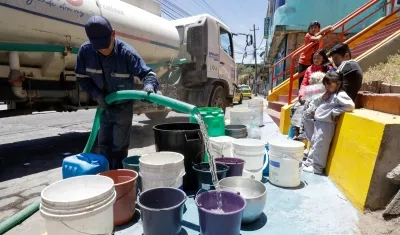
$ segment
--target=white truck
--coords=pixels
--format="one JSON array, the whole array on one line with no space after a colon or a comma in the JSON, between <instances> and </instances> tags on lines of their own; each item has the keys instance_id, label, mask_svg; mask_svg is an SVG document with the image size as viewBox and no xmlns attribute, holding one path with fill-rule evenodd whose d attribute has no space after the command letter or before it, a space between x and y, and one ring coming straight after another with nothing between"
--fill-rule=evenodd
<instances>
[{"instance_id":1,"label":"white truck","mask_svg":"<svg viewBox=\"0 0 400 235\"><path fill-rule=\"evenodd\" d=\"M224 109L231 104L234 94L234 85L236 74L232 34L227 26L217 19L207 14L169 21L161 17L160 3L149 0L0 0L0 102L7 102L8 109L2 116L10 116L28 114L34 111L73 111L95 107L96 103L77 84L74 72L77 52L81 44L87 40L83 25L91 15L102 15L110 20L118 38L132 45L147 63L158 75L161 94L201 107L220 107ZM134 104L136 114L144 113L149 119L161 119L167 116L169 109L139 101ZM143 89L139 79L135 79L135 89Z\"/></svg>"}]
</instances>

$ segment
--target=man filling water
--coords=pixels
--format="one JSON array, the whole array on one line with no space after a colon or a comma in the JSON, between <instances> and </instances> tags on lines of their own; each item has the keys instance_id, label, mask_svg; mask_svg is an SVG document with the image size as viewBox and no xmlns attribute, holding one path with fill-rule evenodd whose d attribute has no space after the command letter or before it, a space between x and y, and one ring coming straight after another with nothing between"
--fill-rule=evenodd
<instances>
[{"instance_id":1,"label":"man filling water","mask_svg":"<svg viewBox=\"0 0 400 235\"><path fill-rule=\"evenodd\" d=\"M115 31L108 20L101 16L91 16L85 25L85 30L89 40L81 46L77 56L77 61L75 71L78 83L91 97L97 101L98 105L104 109L100 119L100 128L98 136L98 142L100 149L100 153L106 157L110 164L110 170L122 168L122 160L127 157L130 140L130 131L132 123L133 113L133 100L118 101L108 105L105 101L105 97L109 94L117 91L126 90L133 90L134 86L134 76L140 78L143 82L143 90L150 93L156 92L159 85L155 74L145 63L135 49L126 43L120 40L115 38Z\"/></svg>"}]
</instances>

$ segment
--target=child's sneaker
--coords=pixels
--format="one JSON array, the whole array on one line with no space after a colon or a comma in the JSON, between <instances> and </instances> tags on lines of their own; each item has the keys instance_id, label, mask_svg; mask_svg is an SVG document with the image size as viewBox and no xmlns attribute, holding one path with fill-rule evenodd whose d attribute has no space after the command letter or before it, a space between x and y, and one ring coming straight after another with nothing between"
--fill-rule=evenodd
<instances>
[{"instance_id":1,"label":"child's sneaker","mask_svg":"<svg viewBox=\"0 0 400 235\"><path fill-rule=\"evenodd\" d=\"M303 167L303 171L310 173L318 174L322 174L322 171L317 170L311 165L309 166L305 166Z\"/></svg>"}]
</instances>

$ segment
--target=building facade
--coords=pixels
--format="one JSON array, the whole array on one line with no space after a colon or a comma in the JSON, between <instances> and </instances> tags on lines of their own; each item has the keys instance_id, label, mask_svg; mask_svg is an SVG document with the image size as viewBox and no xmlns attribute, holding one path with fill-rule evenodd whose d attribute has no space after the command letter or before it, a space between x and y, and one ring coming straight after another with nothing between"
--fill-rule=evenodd
<instances>
[{"instance_id":1,"label":"building facade","mask_svg":"<svg viewBox=\"0 0 400 235\"><path fill-rule=\"evenodd\" d=\"M322 28L329 25L333 25L367 2L368 0L300 0L269 0L268 10L266 15L264 29L264 36L266 39L266 45L265 60L267 69L264 70L264 75L269 77L270 82L272 78L271 66L278 61L285 57L304 44L304 38L311 21L319 21ZM348 23L346 27L348 31L347 37L350 37L368 26L386 14L386 10L384 9L374 13L362 22L355 26L355 24L375 11L387 1L383 0L378 6L365 12ZM285 63L281 63L275 67L274 72L275 76L281 73L287 69L289 61ZM281 78L274 82L274 86L286 79L286 76Z\"/></svg>"}]
</instances>

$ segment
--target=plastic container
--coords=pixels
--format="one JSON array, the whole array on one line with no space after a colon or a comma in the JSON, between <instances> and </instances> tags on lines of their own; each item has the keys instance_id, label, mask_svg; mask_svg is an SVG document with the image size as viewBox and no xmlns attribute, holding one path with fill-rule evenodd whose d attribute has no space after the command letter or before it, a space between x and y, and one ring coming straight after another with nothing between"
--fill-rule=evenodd
<instances>
[{"instance_id":1,"label":"plastic container","mask_svg":"<svg viewBox=\"0 0 400 235\"><path fill-rule=\"evenodd\" d=\"M45 219L47 235L55 235L66 234L70 235L93 234L111 234L114 228L113 215L113 205L116 199L116 194L113 180L108 177L97 175L88 175L84 176L79 176L59 181L47 186L41 193L40 215Z\"/></svg>"},{"instance_id":2,"label":"plastic container","mask_svg":"<svg viewBox=\"0 0 400 235\"><path fill-rule=\"evenodd\" d=\"M247 126L243 125L226 125L225 129L225 133L226 135L231 137L235 139L242 138L246 138L248 135Z\"/></svg>"},{"instance_id":3,"label":"plastic container","mask_svg":"<svg viewBox=\"0 0 400 235\"><path fill-rule=\"evenodd\" d=\"M292 140L281 139L279 140L269 141L269 153L268 151L270 165L269 170L269 181L273 184L283 187L296 187L300 185L301 181L301 176L303 155L305 144L301 142Z\"/></svg>"},{"instance_id":4,"label":"plastic container","mask_svg":"<svg viewBox=\"0 0 400 235\"><path fill-rule=\"evenodd\" d=\"M124 159L123 158L122 164L123 162L123 167L124 169L128 169L136 171L138 174L140 169L139 164L139 162L140 156L131 156ZM137 181L137 194L141 189L141 178L142 177L138 176Z\"/></svg>"},{"instance_id":5,"label":"plastic container","mask_svg":"<svg viewBox=\"0 0 400 235\"><path fill-rule=\"evenodd\" d=\"M135 211L135 207L137 192L137 181L138 173L132 170L126 169L121 169L117 170L112 170L105 172L99 174L110 178L113 180L117 197L116 201L113 207L114 213L114 225L118 226L124 224L128 222L133 218Z\"/></svg>"},{"instance_id":6,"label":"plastic container","mask_svg":"<svg viewBox=\"0 0 400 235\"><path fill-rule=\"evenodd\" d=\"M259 126L263 126L264 120L263 122L263 117L264 103L262 99L253 99L248 102L248 107L250 111L251 115L251 118L253 122L257 122Z\"/></svg>"},{"instance_id":7,"label":"plastic container","mask_svg":"<svg viewBox=\"0 0 400 235\"><path fill-rule=\"evenodd\" d=\"M184 208L184 204L187 198L186 194L182 191L174 188L154 188L140 194L138 200L139 207L140 207L143 230L143 234L148 235L178 235L181 231L181 225Z\"/></svg>"},{"instance_id":8,"label":"plastic container","mask_svg":"<svg viewBox=\"0 0 400 235\"><path fill-rule=\"evenodd\" d=\"M186 174L183 179L183 190L188 191L196 190L197 186L196 174L192 168L193 164L203 162L204 152L204 144L202 136L200 129L199 124L191 123L173 123L169 124L165 124L157 125L153 127L154 133L156 152L165 151L169 151L179 153L184 156L184 160L185 170Z\"/></svg>"},{"instance_id":9,"label":"plastic container","mask_svg":"<svg viewBox=\"0 0 400 235\"><path fill-rule=\"evenodd\" d=\"M240 235L241 220L242 218L243 212L247 205L245 199L241 196L235 193L226 191L220 191L221 195L222 205L222 212L218 210L217 199L217 191L213 190L214 191L207 191L200 194L196 197L195 201L198 208L200 229L200 234L203 235Z\"/></svg>"},{"instance_id":10,"label":"plastic container","mask_svg":"<svg viewBox=\"0 0 400 235\"><path fill-rule=\"evenodd\" d=\"M214 156L215 157L224 156L225 158L227 157L231 157L233 156L232 149L232 141L235 139L229 136L221 136L219 137L210 137L210 150Z\"/></svg>"},{"instance_id":11,"label":"plastic container","mask_svg":"<svg viewBox=\"0 0 400 235\"><path fill-rule=\"evenodd\" d=\"M181 154L173 152L155 152L157 153L152 153L141 156L140 160L140 176L142 180L142 191L148 190L152 188L163 187L167 187L182 188L183 182L183 176L185 175L184 156Z\"/></svg>"},{"instance_id":12,"label":"plastic container","mask_svg":"<svg viewBox=\"0 0 400 235\"><path fill-rule=\"evenodd\" d=\"M205 108L200 108L198 109L207 128L208 133L209 137L225 136L225 115L222 109L220 108L211 107L207 107ZM198 123L195 117L192 115L190 118L190 122L193 123Z\"/></svg>"},{"instance_id":13,"label":"plastic container","mask_svg":"<svg viewBox=\"0 0 400 235\"><path fill-rule=\"evenodd\" d=\"M226 174L226 177L238 176L242 176L245 162L244 160L236 158L216 158L215 161L216 162L222 163L228 166L229 168L229 169Z\"/></svg>"},{"instance_id":14,"label":"plastic container","mask_svg":"<svg viewBox=\"0 0 400 235\"><path fill-rule=\"evenodd\" d=\"M205 190L214 189L209 163L200 163L193 166L193 168L197 174L197 178L198 182L197 185L197 189L203 189ZM220 180L226 177L227 172L230 168L228 166L221 163L214 163L216 164L217 172L217 176L218 180Z\"/></svg>"},{"instance_id":15,"label":"plastic container","mask_svg":"<svg viewBox=\"0 0 400 235\"><path fill-rule=\"evenodd\" d=\"M269 174L269 157L268 155L269 147L267 143L265 146L266 151L267 151L265 155L264 156L264 164L267 163L267 165L265 169L263 171L263 175L264 175L268 176Z\"/></svg>"},{"instance_id":16,"label":"plastic container","mask_svg":"<svg viewBox=\"0 0 400 235\"><path fill-rule=\"evenodd\" d=\"M250 125L251 121L251 113L249 108L241 108L235 107L230 110L230 125Z\"/></svg>"},{"instance_id":17,"label":"plastic container","mask_svg":"<svg viewBox=\"0 0 400 235\"><path fill-rule=\"evenodd\" d=\"M75 155L64 158L62 165L62 173L63 179L66 179L72 177L86 175L95 175L99 173L104 172L109 170L109 162L104 156L96 154L90 153L83 153Z\"/></svg>"},{"instance_id":18,"label":"plastic container","mask_svg":"<svg viewBox=\"0 0 400 235\"><path fill-rule=\"evenodd\" d=\"M263 141L254 139L237 139L232 142L233 152L235 158L243 159L246 162L244 168L245 169L249 171L258 171L266 167L262 166L264 165L264 156L266 153L265 147L265 143Z\"/></svg>"}]
</instances>

